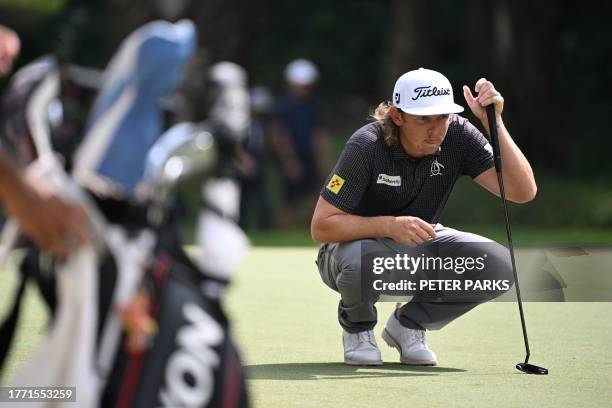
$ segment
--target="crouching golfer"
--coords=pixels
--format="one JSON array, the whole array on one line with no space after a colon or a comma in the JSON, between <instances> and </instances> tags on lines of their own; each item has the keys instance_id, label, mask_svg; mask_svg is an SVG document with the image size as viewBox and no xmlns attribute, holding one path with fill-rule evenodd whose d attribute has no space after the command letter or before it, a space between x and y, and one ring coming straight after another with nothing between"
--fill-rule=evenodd
<instances>
[{"instance_id":1,"label":"crouching golfer","mask_svg":"<svg viewBox=\"0 0 612 408\"><path fill-rule=\"evenodd\" d=\"M454 103L451 84L447 78L438 72L421 68L402 75L396 82L391 103L381 103L372 115L375 121L356 131L350 138L321 192L312 220L311 231L313 239L321 243L318 259L318 267L324 283L341 295L338 310L338 320L343 329L344 360L346 364L369 365L382 364L373 329L377 321L375 303L378 297L363 298L361 288L361 243L380 245L381 249L422 246L437 243L485 242L498 247L493 256L504 259L484 272L492 279L507 279L512 285L513 279L507 249L486 238L443 226L437 223L442 210L457 179L462 175L467 175L493 194L500 195L491 147L482 133L466 119L458 115L464 108ZM439 329L484 301L478 302L428 302L413 300L398 309L390 316L382 333L384 341L399 350L401 363L416 365L436 365L437 357L427 346L424 330ZM501 118L504 100L492 83L483 78L475 83L476 97L467 86L463 86L465 101L488 132L485 107L494 104L503 159L503 175L508 200L523 204L535 198L536 185L530 164L512 139Z\"/></svg>"}]
</instances>

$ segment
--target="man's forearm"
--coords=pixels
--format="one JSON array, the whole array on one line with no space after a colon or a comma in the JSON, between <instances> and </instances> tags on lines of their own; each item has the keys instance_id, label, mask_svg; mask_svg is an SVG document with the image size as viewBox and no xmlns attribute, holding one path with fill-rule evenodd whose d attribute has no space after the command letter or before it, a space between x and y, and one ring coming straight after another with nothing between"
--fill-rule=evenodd
<instances>
[{"instance_id":1,"label":"man's forearm","mask_svg":"<svg viewBox=\"0 0 612 408\"><path fill-rule=\"evenodd\" d=\"M502 167L503 179L507 197L511 200L517 202L526 202L532 200L535 196L537 189L533 172L529 162L514 141L511 136L500 117L497 118L499 140L502 159ZM488 123L482 123L489 134Z\"/></svg>"},{"instance_id":2,"label":"man's forearm","mask_svg":"<svg viewBox=\"0 0 612 408\"><path fill-rule=\"evenodd\" d=\"M350 214L334 214L312 225L312 236L314 240L321 243L338 242L342 242L368 238L381 238L388 235L389 224L393 221L394 217L390 216L364 217Z\"/></svg>"}]
</instances>

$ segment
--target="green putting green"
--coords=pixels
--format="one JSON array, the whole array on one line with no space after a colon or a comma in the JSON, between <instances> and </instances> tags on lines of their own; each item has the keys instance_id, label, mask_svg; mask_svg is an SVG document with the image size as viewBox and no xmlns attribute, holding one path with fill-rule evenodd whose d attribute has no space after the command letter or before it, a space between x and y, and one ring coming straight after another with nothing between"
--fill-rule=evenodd
<instances>
[{"instance_id":1,"label":"green putting green","mask_svg":"<svg viewBox=\"0 0 612 408\"><path fill-rule=\"evenodd\" d=\"M337 295L321 282L314 264L316 248L253 248L248 258L240 267L225 303L233 322L233 329L241 349L254 407L330 407L334 406L369 407L528 407L609 407L612 394L612 303L525 303L525 310L532 352L531 362L549 368L549 376L532 376L520 373L513 367L525 357L517 307L515 303L497 302L482 305L438 332L429 332L429 346L437 352L440 363L438 367L412 367L400 365L397 352L387 347L380 338L380 333L394 303L380 303L378 309L380 323L375 330L385 365L376 368L350 367L342 364L341 330L336 321ZM5 372L12 373L39 341L44 326L45 312L30 290L26 311L15 348ZM14 284L14 274L0 271L3 275L0 290L0 310L5 311L10 301L9 293ZM2 376L3 384L8 382L7 376Z\"/></svg>"},{"instance_id":2,"label":"green putting green","mask_svg":"<svg viewBox=\"0 0 612 408\"><path fill-rule=\"evenodd\" d=\"M337 295L321 282L314 264L316 249L256 248L241 267L227 301L227 307L234 320L234 330L242 350L255 407L320 407L324 406L379 407L566 407L590 407L609 406L612 393L612 303L525 303L525 310L532 352L531 362L549 368L549 376L536 376L519 373L513 366L524 359L524 349L517 306L513 303L497 302L482 305L440 331L428 333L429 346L437 353L440 363L437 367L412 367L400 365L397 351L387 347L379 336L384 324L394 307L394 303L381 303L378 307L380 323L375 330L385 365L376 368L354 367L342 365L341 330L336 320Z\"/></svg>"}]
</instances>

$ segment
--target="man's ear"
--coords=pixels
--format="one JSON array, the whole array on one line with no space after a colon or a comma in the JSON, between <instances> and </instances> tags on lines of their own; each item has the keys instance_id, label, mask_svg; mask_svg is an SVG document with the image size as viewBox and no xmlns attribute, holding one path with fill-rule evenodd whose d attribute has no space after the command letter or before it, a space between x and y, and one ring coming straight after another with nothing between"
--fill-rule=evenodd
<instances>
[{"instance_id":1,"label":"man's ear","mask_svg":"<svg viewBox=\"0 0 612 408\"><path fill-rule=\"evenodd\" d=\"M389 111L392 120L395 125L400 126L403 124L403 115L401 115L400 111L395 106L391 106Z\"/></svg>"}]
</instances>

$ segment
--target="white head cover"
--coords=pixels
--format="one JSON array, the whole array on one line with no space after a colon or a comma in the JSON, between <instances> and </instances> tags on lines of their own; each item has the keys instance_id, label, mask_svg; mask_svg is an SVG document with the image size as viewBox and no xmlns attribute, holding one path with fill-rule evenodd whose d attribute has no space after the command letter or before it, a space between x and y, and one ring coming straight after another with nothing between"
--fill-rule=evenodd
<instances>
[{"instance_id":1,"label":"white head cover","mask_svg":"<svg viewBox=\"0 0 612 408\"><path fill-rule=\"evenodd\" d=\"M454 103L452 86L447 78L439 72L422 68L417 70L409 71L398 78L395 85L392 100L393 105L399 108L404 112L415 115L432 115L458 113L464 110L461 106Z\"/></svg>"}]
</instances>

